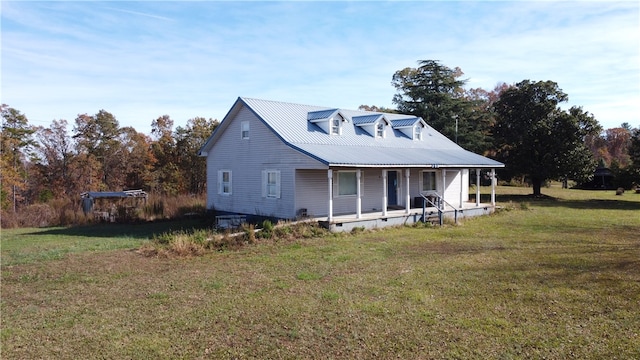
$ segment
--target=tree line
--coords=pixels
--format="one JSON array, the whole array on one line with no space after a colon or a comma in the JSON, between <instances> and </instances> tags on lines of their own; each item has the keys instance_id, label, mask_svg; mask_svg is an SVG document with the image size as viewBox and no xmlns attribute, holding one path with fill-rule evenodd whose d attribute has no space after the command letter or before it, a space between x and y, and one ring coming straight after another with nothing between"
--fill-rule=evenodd
<instances>
[{"instance_id":1,"label":"tree line","mask_svg":"<svg viewBox=\"0 0 640 360\"><path fill-rule=\"evenodd\" d=\"M87 191L117 191L131 189L141 189L160 196L174 196L182 194L201 195L206 190L206 168L204 160L197 155L197 151L211 134L218 124L217 120L198 117L188 120L186 126L179 126L174 129L174 121L167 115L161 116L151 122L151 135L138 132L132 127L121 127L114 115L102 109L94 115L84 114L78 115L72 127L65 119L53 120L48 127L30 125L25 114L7 105L2 105L2 132L0 162L1 176L0 204L3 214L16 213L33 204L52 204L60 211L77 209L80 193Z\"/></svg>"},{"instance_id":2,"label":"tree line","mask_svg":"<svg viewBox=\"0 0 640 360\"><path fill-rule=\"evenodd\" d=\"M629 188L640 182L640 126L634 129L627 123L605 131L592 114L577 106L564 111L560 106L568 101L568 97L554 81L536 81L526 80L510 85L499 82L492 91L479 88L464 88L468 80L461 78L464 74L460 68L450 68L435 60L422 60L416 68L407 67L393 74L392 85L398 90L393 99L397 112L421 117L431 126L466 149L495 158L507 166L498 173L502 180L524 179L532 186L534 195L540 195L542 185L550 180L572 180L583 184L592 176L597 165L611 167L616 175L617 186ZM374 106L362 105L361 110L385 110Z\"/></svg>"},{"instance_id":3,"label":"tree line","mask_svg":"<svg viewBox=\"0 0 640 360\"><path fill-rule=\"evenodd\" d=\"M499 172L501 180L525 179L532 185L534 194L539 195L542 184L548 180L564 180L587 181L598 164L611 167L618 176L618 186L629 188L640 180L640 129L623 123L620 127L603 130L593 115L579 107L564 110L559 106L569 98L554 81L524 81L514 84L499 83L493 89L469 88L460 68L450 68L435 60L422 60L416 68L408 67L393 73L391 84L398 90L391 101L397 108L384 108L368 105L359 106L361 110L395 112L420 116L431 126L466 149L503 161L507 167ZM2 214L16 213L34 204L53 204L58 208L78 208L78 195L84 191L114 191L130 189L141 189L161 196L200 195L206 192L206 164L196 153L218 124L218 120L199 117L188 120L186 126L174 128L174 121L166 114L151 122L151 135L140 133L131 127L121 127L112 113L102 110L93 115L79 114L71 126L65 119L53 120L48 127L30 125L26 115L7 105L1 105L2 120L0 158L1 182L0 203Z\"/></svg>"}]
</instances>

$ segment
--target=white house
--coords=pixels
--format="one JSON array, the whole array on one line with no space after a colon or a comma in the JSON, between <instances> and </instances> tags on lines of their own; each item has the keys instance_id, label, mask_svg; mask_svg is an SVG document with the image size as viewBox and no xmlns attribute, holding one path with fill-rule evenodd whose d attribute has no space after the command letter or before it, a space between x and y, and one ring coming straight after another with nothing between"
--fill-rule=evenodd
<instances>
[{"instance_id":1,"label":"white house","mask_svg":"<svg viewBox=\"0 0 640 360\"><path fill-rule=\"evenodd\" d=\"M341 109L245 98L238 98L220 124L200 150L199 154L207 159L207 208L226 213L263 216L284 219L293 219L303 216L316 218L332 230L348 230L356 226L374 227L419 221L426 210L430 214L440 211L451 216L470 216L492 212L495 206L494 193L490 204L480 204L478 190L470 203L469 180L471 170L479 178L482 171L494 175L496 168L504 167L502 163L465 150L433 129L423 120L415 116ZM423 196L430 200L423 209Z\"/></svg>"}]
</instances>

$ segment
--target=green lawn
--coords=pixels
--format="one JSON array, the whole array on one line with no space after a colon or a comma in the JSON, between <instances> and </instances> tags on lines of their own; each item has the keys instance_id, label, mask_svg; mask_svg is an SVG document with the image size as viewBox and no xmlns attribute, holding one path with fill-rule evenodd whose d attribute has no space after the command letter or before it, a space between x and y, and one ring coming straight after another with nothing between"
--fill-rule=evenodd
<instances>
[{"instance_id":1,"label":"green lawn","mask_svg":"<svg viewBox=\"0 0 640 360\"><path fill-rule=\"evenodd\" d=\"M1 359L50 358L184 359L203 358L268 358L273 359L330 358L518 359L522 358L579 359L640 359L640 195L547 188L542 192L553 198L535 199L525 196L532 190L501 187L497 199L504 209L495 215L463 221L461 225L438 228L406 227L304 240L263 242L234 251L215 252L201 257L179 258L147 258L133 251L155 232L166 229L148 225L97 228L2 230ZM198 224L181 224L184 229Z\"/></svg>"}]
</instances>

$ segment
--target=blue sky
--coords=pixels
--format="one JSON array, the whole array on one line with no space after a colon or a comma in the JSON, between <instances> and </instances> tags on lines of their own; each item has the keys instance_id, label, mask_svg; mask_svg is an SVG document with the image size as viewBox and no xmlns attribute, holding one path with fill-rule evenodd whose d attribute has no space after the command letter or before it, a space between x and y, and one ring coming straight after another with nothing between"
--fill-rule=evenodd
<instances>
[{"instance_id":1,"label":"blue sky","mask_svg":"<svg viewBox=\"0 0 640 360\"><path fill-rule=\"evenodd\" d=\"M49 126L53 119L65 119L72 125L78 114L96 114L101 108L113 114L122 126L132 126L148 135L152 120L167 113L178 126L184 126L188 119L198 116L222 119L238 96L353 109L362 104L393 107L392 98L396 91L390 83L393 73L406 67L416 67L418 60L434 59L449 67L460 67L468 80L467 88L492 89L498 82L515 83L525 79L555 81L569 97L568 106L576 105L593 114L605 129L627 122L640 127L640 4L636 1L610 2L507 2L481 1L459 2L380 2L223 2L219 1L175 2L1 1L1 102L22 111L34 125Z\"/></svg>"}]
</instances>

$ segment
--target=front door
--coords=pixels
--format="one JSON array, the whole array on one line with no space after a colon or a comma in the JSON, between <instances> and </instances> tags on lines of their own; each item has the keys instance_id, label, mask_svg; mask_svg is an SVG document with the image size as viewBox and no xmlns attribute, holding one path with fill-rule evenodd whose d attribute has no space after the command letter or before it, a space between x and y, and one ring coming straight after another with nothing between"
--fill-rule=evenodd
<instances>
[{"instance_id":1,"label":"front door","mask_svg":"<svg viewBox=\"0 0 640 360\"><path fill-rule=\"evenodd\" d=\"M387 186L388 200L388 206L393 206L398 205L397 202L397 196L398 180L397 171L389 171L388 174L388 182Z\"/></svg>"}]
</instances>

